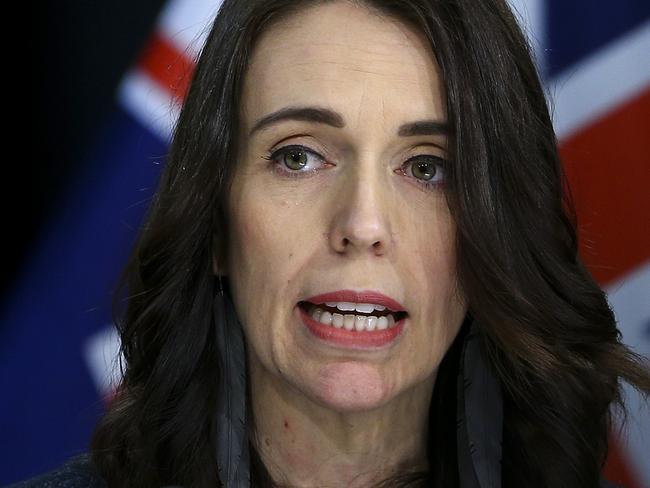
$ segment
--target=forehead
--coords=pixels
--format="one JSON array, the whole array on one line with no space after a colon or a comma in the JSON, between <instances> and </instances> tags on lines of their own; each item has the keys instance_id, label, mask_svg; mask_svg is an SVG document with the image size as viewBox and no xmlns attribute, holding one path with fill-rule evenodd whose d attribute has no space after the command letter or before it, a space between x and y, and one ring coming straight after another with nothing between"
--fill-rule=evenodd
<instances>
[{"instance_id":1,"label":"forehead","mask_svg":"<svg viewBox=\"0 0 650 488\"><path fill-rule=\"evenodd\" d=\"M400 21L345 2L339 2L309 8L297 13L266 30L259 39L252 55L245 78L242 105L242 120L247 131L261 116L290 105L314 105L330 107L342 114L349 127L367 125L369 120L380 123L386 131L392 131L405 120L426 119L445 120L443 86L438 67L426 39Z\"/></svg>"}]
</instances>

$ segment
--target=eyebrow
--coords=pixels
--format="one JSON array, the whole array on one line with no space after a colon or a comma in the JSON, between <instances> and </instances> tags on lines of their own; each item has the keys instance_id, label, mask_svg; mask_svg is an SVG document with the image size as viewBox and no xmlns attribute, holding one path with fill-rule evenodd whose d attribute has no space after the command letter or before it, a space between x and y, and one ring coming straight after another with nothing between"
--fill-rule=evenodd
<instances>
[{"instance_id":1,"label":"eyebrow","mask_svg":"<svg viewBox=\"0 0 650 488\"><path fill-rule=\"evenodd\" d=\"M256 132L283 121L291 120L304 121L325 124L337 128L342 128L346 125L342 116L337 112L326 108L311 106L293 106L283 108L269 114L257 120L249 134L250 137ZM447 135L451 132L450 127L446 122L435 120L422 120L403 124L399 127L397 133L400 136L437 135L441 134Z\"/></svg>"}]
</instances>

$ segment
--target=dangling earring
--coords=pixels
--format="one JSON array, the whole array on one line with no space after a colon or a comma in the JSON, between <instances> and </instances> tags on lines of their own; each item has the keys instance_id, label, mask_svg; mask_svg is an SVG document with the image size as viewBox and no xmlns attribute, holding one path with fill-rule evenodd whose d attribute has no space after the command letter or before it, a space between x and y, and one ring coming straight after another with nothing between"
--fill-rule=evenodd
<instances>
[{"instance_id":1,"label":"dangling earring","mask_svg":"<svg viewBox=\"0 0 650 488\"><path fill-rule=\"evenodd\" d=\"M219 478L225 488L241 488L250 486L250 466L248 441L246 393L246 352L243 332L227 290L223 286L221 276L218 276L218 291L214 303L214 327L216 335L216 343L222 367L222 372L217 403L216 424L217 429L216 448L216 455Z\"/></svg>"},{"instance_id":2,"label":"dangling earring","mask_svg":"<svg viewBox=\"0 0 650 488\"><path fill-rule=\"evenodd\" d=\"M473 319L464 341L460 362L457 389L457 446L460 483L461 488L500 488L502 484L501 471L503 414L502 392L500 382L492 371L480 345L480 339L478 331L479 324Z\"/></svg>"}]
</instances>

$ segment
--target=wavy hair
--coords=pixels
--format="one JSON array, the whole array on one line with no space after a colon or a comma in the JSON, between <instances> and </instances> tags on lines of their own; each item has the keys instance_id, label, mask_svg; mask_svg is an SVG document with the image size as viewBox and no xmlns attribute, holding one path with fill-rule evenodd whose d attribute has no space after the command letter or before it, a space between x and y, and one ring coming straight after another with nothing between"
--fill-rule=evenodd
<instances>
[{"instance_id":1,"label":"wavy hair","mask_svg":"<svg viewBox=\"0 0 650 488\"><path fill-rule=\"evenodd\" d=\"M628 382L646 396L650 391L648 360L625 347L607 299L578 256L575 216L542 86L526 39L504 0L360 0L353 3L406 23L426 36L444 78L449 123L453 131L449 144L446 197L457 228L457 270L469 304L468 317L479 321L481 343L503 387L504 414L502 486L595 488L607 453L607 435L615 407L624 413L622 382ZM173 483L198 488L219 486L215 457L214 422L220 362L214 341L212 311L215 288L211 262L214 251L224 252L229 229L224 205L242 141L238 132L242 87L248 61L262 30L302 9L333 0L224 0L201 53L174 133L164 172L118 291L128 298L115 312L124 361L120 391L94 432L91 448L93 462L111 486L147 488ZM429 472L404 474L386 481L380 486L459 486L456 454L455 391L464 326L441 363L430 408ZM276 486L251 443L252 486Z\"/></svg>"}]
</instances>

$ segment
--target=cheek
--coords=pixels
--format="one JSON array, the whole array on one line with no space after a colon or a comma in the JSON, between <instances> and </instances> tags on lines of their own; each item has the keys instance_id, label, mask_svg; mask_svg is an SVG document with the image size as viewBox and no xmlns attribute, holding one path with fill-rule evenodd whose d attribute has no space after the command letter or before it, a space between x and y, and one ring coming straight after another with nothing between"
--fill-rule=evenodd
<instances>
[{"instance_id":1,"label":"cheek","mask_svg":"<svg viewBox=\"0 0 650 488\"><path fill-rule=\"evenodd\" d=\"M422 290L427 290L422 295L422 303L421 316L423 320L422 328L433 342L429 342L440 346L437 353L444 352L455 336L461 324L467 309L464 295L458 284L455 243L456 239L456 227L450 215L446 212L441 211L436 214L436 218L421 227L416 235L418 240L414 247L420 251L414 254L410 266L417 281Z\"/></svg>"},{"instance_id":2,"label":"cheek","mask_svg":"<svg viewBox=\"0 0 650 488\"><path fill-rule=\"evenodd\" d=\"M296 295L296 277L300 275L313 249L314 240L309 240L311 220L303 218L295 199L270 194L251 182L255 181L252 177L247 184L249 188L237 188L236 198L230 198L231 210L229 214L230 230L228 241L228 272L236 310L244 328L250 350L269 369L278 363L278 358L285 358L291 349L287 344L286 324L295 304L291 301Z\"/></svg>"},{"instance_id":3,"label":"cheek","mask_svg":"<svg viewBox=\"0 0 650 488\"><path fill-rule=\"evenodd\" d=\"M446 301L451 291L455 289L456 279L456 254L455 249L456 227L448 211L443 207L434 212L431 218L413 224L412 233L414 240L409 247L416 252L412 252L409 265L422 282L420 284L423 290L428 290L427 296L434 298L438 297Z\"/></svg>"},{"instance_id":4,"label":"cheek","mask_svg":"<svg viewBox=\"0 0 650 488\"><path fill-rule=\"evenodd\" d=\"M230 203L232 209L229 214L230 232L228 243L228 265L229 275L237 303L237 309L242 319L251 324L259 322L259 316L263 316L270 320L280 313L288 312L294 304L287 303L287 297L295 295L292 287L304 264L310 251L310 219L305 219L294 197L274 194L265 187L261 178L251 177L243 184L233 186Z\"/></svg>"},{"instance_id":5,"label":"cheek","mask_svg":"<svg viewBox=\"0 0 650 488\"><path fill-rule=\"evenodd\" d=\"M259 199L250 198L241 203L232 216L231 238L229 242L231 262L231 269L235 274L252 275L264 275L270 272L277 274L287 273L287 260L293 256L297 240L295 234L300 225L292 224L283 205L279 207L275 205L263 205Z\"/></svg>"}]
</instances>

